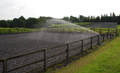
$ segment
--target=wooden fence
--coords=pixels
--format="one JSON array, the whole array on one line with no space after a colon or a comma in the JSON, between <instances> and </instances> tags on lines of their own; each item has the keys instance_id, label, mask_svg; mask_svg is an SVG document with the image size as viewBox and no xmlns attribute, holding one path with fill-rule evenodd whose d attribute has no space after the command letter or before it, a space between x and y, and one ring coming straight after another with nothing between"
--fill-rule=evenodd
<instances>
[{"instance_id":1,"label":"wooden fence","mask_svg":"<svg viewBox=\"0 0 120 73\"><path fill-rule=\"evenodd\" d=\"M51 32L76 32L87 33L94 33L92 31L90 32L89 31L85 29L81 29L79 26L79 28L77 27L71 28L73 27L69 28L56 28L52 27L48 27L46 28L32 29L0 29L0 34L5 34L18 33L32 32L44 31ZM108 33L114 30L118 31L119 29L120 31L120 29L110 28L89 28L92 30L97 32L101 34L104 33L108 32ZM116 31L116 33L117 33L117 32Z\"/></svg>"},{"instance_id":2,"label":"wooden fence","mask_svg":"<svg viewBox=\"0 0 120 73\"><path fill-rule=\"evenodd\" d=\"M45 49L41 50L28 53L20 55L7 58L1 59L0 62L1 62L3 67L2 68L2 73L5 73L13 71L17 69L19 69L32 64L39 62L44 61L44 64L40 66L35 68L28 71L27 70L28 73L36 69L43 68L44 68L45 72L47 69L48 63L47 62L48 59L62 54L64 53L67 55L65 56L64 56L55 60L48 64L53 64L51 63L61 60L62 59L63 61L65 57L67 61L70 57L70 53L69 52L75 49L80 48L80 50L79 55L81 53L82 55L85 50L84 47L89 44L91 46L88 48L92 48L96 43L97 45L99 42L99 35L98 35L84 39L72 42L57 46ZM7 66L7 61L12 60L10 59L15 59L21 57L35 53L39 53L37 52L44 52L44 58L30 63L28 63L24 65L19 66L8 70L7 68L8 64ZM58 53L54 55L47 57L47 52L49 49L58 48L56 47L61 47L62 46L66 46L66 48L67 46L66 51ZM103 40L114 37L114 33L115 34L118 32L115 30L111 31L113 32L108 32L104 34L101 34L101 41L105 41ZM70 49L69 50L70 46L69 45L73 43L77 43L75 42L81 42L81 44L77 47ZM91 41L87 43L83 43L85 42L83 41L87 39L90 39ZM93 44L94 42L95 44L93 46Z\"/></svg>"}]
</instances>

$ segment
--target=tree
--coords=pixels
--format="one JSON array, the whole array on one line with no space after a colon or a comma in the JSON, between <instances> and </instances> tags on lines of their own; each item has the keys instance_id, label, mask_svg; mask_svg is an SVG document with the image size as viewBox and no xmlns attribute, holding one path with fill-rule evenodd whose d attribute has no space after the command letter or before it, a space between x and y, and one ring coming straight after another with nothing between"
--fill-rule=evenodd
<instances>
[{"instance_id":1,"label":"tree","mask_svg":"<svg viewBox=\"0 0 120 73\"><path fill-rule=\"evenodd\" d=\"M44 16L40 16L39 19L42 26L46 21L47 18ZM49 19L49 18L48 17L48 19Z\"/></svg>"},{"instance_id":2,"label":"tree","mask_svg":"<svg viewBox=\"0 0 120 73\"><path fill-rule=\"evenodd\" d=\"M14 18L12 22L12 27L25 27L25 22L24 21L20 19Z\"/></svg>"},{"instance_id":3,"label":"tree","mask_svg":"<svg viewBox=\"0 0 120 73\"><path fill-rule=\"evenodd\" d=\"M19 19L23 20L25 23L26 19L22 16L20 16Z\"/></svg>"},{"instance_id":4,"label":"tree","mask_svg":"<svg viewBox=\"0 0 120 73\"><path fill-rule=\"evenodd\" d=\"M79 19L73 16L70 16L70 21L74 23L79 21Z\"/></svg>"},{"instance_id":5,"label":"tree","mask_svg":"<svg viewBox=\"0 0 120 73\"><path fill-rule=\"evenodd\" d=\"M110 17L112 17L112 13L110 13Z\"/></svg>"},{"instance_id":6,"label":"tree","mask_svg":"<svg viewBox=\"0 0 120 73\"><path fill-rule=\"evenodd\" d=\"M85 16L81 15L79 15L80 20L84 20L82 19L87 18Z\"/></svg>"},{"instance_id":7,"label":"tree","mask_svg":"<svg viewBox=\"0 0 120 73\"><path fill-rule=\"evenodd\" d=\"M5 27L3 28L9 27L9 26L7 22L8 21L3 20L0 20L0 27Z\"/></svg>"},{"instance_id":8,"label":"tree","mask_svg":"<svg viewBox=\"0 0 120 73\"><path fill-rule=\"evenodd\" d=\"M12 20L7 20L8 25L11 29L12 27Z\"/></svg>"},{"instance_id":9,"label":"tree","mask_svg":"<svg viewBox=\"0 0 120 73\"><path fill-rule=\"evenodd\" d=\"M69 17L63 17L63 20L69 21Z\"/></svg>"},{"instance_id":10,"label":"tree","mask_svg":"<svg viewBox=\"0 0 120 73\"><path fill-rule=\"evenodd\" d=\"M24 27L31 28L38 28L42 26L40 22L40 19L32 18L28 18L26 21L26 26Z\"/></svg>"},{"instance_id":11,"label":"tree","mask_svg":"<svg viewBox=\"0 0 120 73\"><path fill-rule=\"evenodd\" d=\"M88 18L83 18L82 21L84 22L88 22Z\"/></svg>"},{"instance_id":12,"label":"tree","mask_svg":"<svg viewBox=\"0 0 120 73\"><path fill-rule=\"evenodd\" d=\"M100 17L98 15L95 20L95 22L100 22Z\"/></svg>"},{"instance_id":13,"label":"tree","mask_svg":"<svg viewBox=\"0 0 120 73\"><path fill-rule=\"evenodd\" d=\"M116 17L115 13L113 11L113 17Z\"/></svg>"}]
</instances>

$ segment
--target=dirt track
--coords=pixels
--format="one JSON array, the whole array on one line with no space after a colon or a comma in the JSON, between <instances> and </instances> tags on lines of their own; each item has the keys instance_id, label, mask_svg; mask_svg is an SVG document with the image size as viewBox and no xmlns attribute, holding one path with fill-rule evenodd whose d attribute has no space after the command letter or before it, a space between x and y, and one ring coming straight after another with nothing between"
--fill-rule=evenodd
<instances>
[{"instance_id":1,"label":"dirt track","mask_svg":"<svg viewBox=\"0 0 120 73\"><path fill-rule=\"evenodd\" d=\"M83 39L97 35L98 34L92 34L88 33L90 34L82 33L59 33L43 32L35 32L33 33L28 33L12 34L0 35L0 59L8 57L12 57L13 56L22 54L38 50L51 47L54 46L55 46L71 42ZM10 60L8 62L8 69L14 68L14 67L22 65L27 63L32 62L36 60L44 58L43 57L43 52L39 52L41 53L38 53L26 56L21 58ZM64 47L57 48L50 50L48 50L48 52L47 56L49 56L59 53L63 51L65 51L66 47L67 46L62 46ZM34 65L28 66L24 68L18 69L17 71L11 72L14 73L21 73L28 70L33 68L35 67L43 64L43 62L39 63L38 63ZM76 43L68 45L70 46L70 49L75 47L80 46L81 42L78 42ZM65 54L63 54L54 58L48 59L48 62L50 62L57 58L61 57L62 56L66 56L66 52ZM70 52L70 53L75 52L79 52L82 50L79 48L75 50ZM90 39L84 41L84 44L90 41ZM94 45L98 43L93 43ZM2 64L0 67L2 68ZM87 46L90 47L90 45ZM1 68L0 71L1 73ZM84 48L85 50L85 47Z\"/></svg>"}]
</instances>

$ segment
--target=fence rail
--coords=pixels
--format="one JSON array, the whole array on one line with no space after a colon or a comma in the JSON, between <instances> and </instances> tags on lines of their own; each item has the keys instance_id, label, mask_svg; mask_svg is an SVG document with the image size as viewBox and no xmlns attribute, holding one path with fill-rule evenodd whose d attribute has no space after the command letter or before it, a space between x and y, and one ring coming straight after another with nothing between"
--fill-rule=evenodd
<instances>
[{"instance_id":1,"label":"fence rail","mask_svg":"<svg viewBox=\"0 0 120 73\"><path fill-rule=\"evenodd\" d=\"M89 44L92 45L88 48L92 48L94 46L93 43L96 42L98 42L96 44L100 43L99 42L99 35L95 35L95 36L80 40L68 43L61 45L56 46L54 47L48 48L41 50L28 53L20 55L7 58L5 58L1 60L0 59L0 63L1 61L3 65L3 71L1 72L5 73L10 72L23 67L33 64L39 62L44 61L44 65L42 65L36 68L35 69L39 68L44 67L45 72L47 69L47 65L48 67L47 63L48 64L61 60L59 59L64 59L66 57L67 62L70 57L70 51L78 48L82 48L81 49L80 53L83 55L84 50L84 46ZM8 64L7 66L7 61L11 59L15 59L23 56L29 55L34 53L38 53L36 52L44 52L44 58L36 61L25 64L14 68L8 70L7 68ZM66 46L67 47L65 51L58 53L49 57L47 57L47 50L60 47L62 46ZM106 36L108 38L106 39L114 37L114 34L118 33L116 32L118 31L114 30L111 32L106 32L105 34L101 34L101 38L102 36L101 40L104 41ZM62 54L65 53L66 53L66 56L64 56L53 61L48 63L47 62L48 59ZM68 48L70 48L69 44L76 43L77 42L81 42L80 46L75 47L71 49ZM86 39L90 39L90 42L86 43L84 43L84 39L85 41ZM96 38L94 41L93 38ZM32 70L34 70L33 68Z\"/></svg>"},{"instance_id":2,"label":"fence rail","mask_svg":"<svg viewBox=\"0 0 120 73\"><path fill-rule=\"evenodd\" d=\"M52 32L76 32L89 33L87 32L91 33L89 31L85 29L81 29L81 27L78 28L78 27L71 28L73 27L69 28L71 27L68 28L59 27L61 28L59 28L55 27L57 28L53 27L47 27L43 28L31 29L0 29L0 34L7 34L16 33L20 33L33 32L43 31ZM119 29L120 31L120 29L114 28L87 28L97 32L102 34L103 33L110 32L114 30L118 31ZM107 32L102 32L105 31ZM92 31L91 32L92 34ZM117 33L118 32L116 32L116 33Z\"/></svg>"}]
</instances>

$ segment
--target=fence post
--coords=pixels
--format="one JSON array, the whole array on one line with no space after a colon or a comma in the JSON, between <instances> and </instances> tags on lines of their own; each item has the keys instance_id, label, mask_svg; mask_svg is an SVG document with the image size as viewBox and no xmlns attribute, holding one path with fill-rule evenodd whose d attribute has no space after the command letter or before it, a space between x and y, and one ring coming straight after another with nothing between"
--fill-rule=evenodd
<instances>
[{"instance_id":1,"label":"fence post","mask_svg":"<svg viewBox=\"0 0 120 73\"><path fill-rule=\"evenodd\" d=\"M110 33L110 39L111 37L111 31Z\"/></svg>"},{"instance_id":2,"label":"fence post","mask_svg":"<svg viewBox=\"0 0 120 73\"><path fill-rule=\"evenodd\" d=\"M47 49L45 49L44 52L44 71L48 70L47 69Z\"/></svg>"},{"instance_id":3,"label":"fence post","mask_svg":"<svg viewBox=\"0 0 120 73\"><path fill-rule=\"evenodd\" d=\"M112 37L112 30L111 32L111 39Z\"/></svg>"},{"instance_id":4,"label":"fence post","mask_svg":"<svg viewBox=\"0 0 120 73\"><path fill-rule=\"evenodd\" d=\"M63 28L63 33L64 31L64 26Z\"/></svg>"},{"instance_id":5,"label":"fence post","mask_svg":"<svg viewBox=\"0 0 120 73\"><path fill-rule=\"evenodd\" d=\"M59 33L60 32L60 28L58 28Z\"/></svg>"},{"instance_id":6,"label":"fence post","mask_svg":"<svg viewBox=\"0 0 120 73\"><path fill-rule=\"evenodd\" d=\"M101 29L101 35L102 33L102 27Z\"/></svg>"},{"instance_id":7,"label":"fence post","mask_svg":"<svg viewBox=\"0 0 120 73\"><path fill-rule=\"evenodd\" d=\"M91 49L92 47L92 36L91 38Z\"/></svg>"},{"instance_id":8,"label":"fence post","mask_svg":"<svg viewBox=\"0 0 120 73\"><path fill-rule=\"evenodd\" d=\"M11 30L9 28L9 33L11 33Z\"/></svg>"},{"instance_id":9,"label":"fence post","mask_svg":"<svg viewBox=\"0 0 120 73\"><path fill-rule=\"evenodd\" d=\"M116 37L117 35L117 27L116 29Z\"/></svg>"},{"instance_id":10,"label":"fence post","mask_svg":"<svg viewBox=\"0 0 120 73\"><path fill-rule=\"evenodd\" d=\"M58 28L59 30L60 33L60 28Z\"/></svg>"},{"instance_id":11,"label":"fence post","mask_svg":"<svg viewBox=\"0 0 120 73\"><path fill-rule=\"evenodd\" d=\"M64 31L64 26L63 28L63 33Z\"/></svg>"},{"instance_id":12,"label":"fence post","mask_svg":"<svg viewBox=\"0 0 120 73\"><path fill-rule=\"evenodd\" d=\"M17 32L18 34L18 30L17 28Z\"/></svg>"},{"instance_id":13,"label":"fence post","mask_svg":"<svg viewBox=\"0 0 120 73\"><path fill-rule=\"evenodd\" d=\"M26 33L26 28L25 31Z\"/></svg>"},{"instance_id":14,"label":"fence post","mask_svg":"<svg viewBox=\"0 0 120 73\"><path fill-rule=\"evenodd\" d=\"M81 40L81 51L83 57L83 40Z\"/></svg>"},{"instance_id":15,"label":"fence post","mask_svg":"<svg viewBox=\"0 0 120 73\"><path fill-rule=\"evenodd\" d=\"M103 42L104 40L104 33L103 35Z\"/></svg>"},{"instance_id":16,"label":"fence post","mask_svg":"<svg viewBox=\"0 0 120 73\"><path fill-rule=\"evenodd\" d=\"M67 44L67 50L66 48L67 56L67 61L68 63L69 55L69 44Z\"/></svg>"},{"instance_id":17,"label":"fence post","mask_svg":"<svg viewBox=\"0 0 120 73\"><path fill-rule=\"evenodd\" d=\"M81 26L80 28L80 34L81 32Z\"/></svg>"},{"instance_id":18,"label":"fence post","mask_svg":"<svg viewBox=\"0 0 120 73\"><path fill-rule=\"evenodd\" d=\"M3 73L7 73L7 59L3 59Z\"/></svg>"},{"instance_id":19,"label":"fence post","mask_svg":"<svg viewBox=\"0 0 120 73\"><path fill-rule=\"evenodd\" d=\"M99 35L98 36L98 46L100 44Z\"/></svg>"},{"instance_id":20,"label":"fence post","mask_svg":"<svg viewBox=\"0 0 120 73\"><path fill-rule=\"evenodd\" d=\"M114 30L112 36L113 38L114 36Z\"/></svg>"},{"instance_id":21,"label":"fence post","mask_svg":"<svg viewBox=\"0 0 120 73\"><path fill-rule=\"evenodd\" d=\"M83 28L83 32L84 34L84 30Z\"/></svg>"},{"instance_id":22,"label":"fence post","mask_svg":"<svg viewBox=\"0 0 120 73\"><path fill-rule=\"evenodd\" d=\"M100 32L100 28L99 30L99 34L102 34Z\"/></svg>"},{"instance_id":23,"label":"fence post","mask_svg":"<svg viewBox=\"0 0 120 73\"><path fill-rule=\"evenodd\" d=\"M112 39L114 36L114 30L112 33Z\"/></svg>"},{"instance_id":24,"label":"fence post","mask_svg":"<svg viewBox=\"0 0 120 73\"><path fill-rule=\"evenodd\" d=\"M107 31L107 38L108 40L108 35L109 33Z\"/></svg>"},{"instance_id":25,"label":"fence post","mask_svg":"<svg viewBox=\"0 0 120 73\"><path fill-rule=\"evenodd\" d=\"M91 29L91 34L92 32L92 27Z\"/></svg>"}]
</instances>

